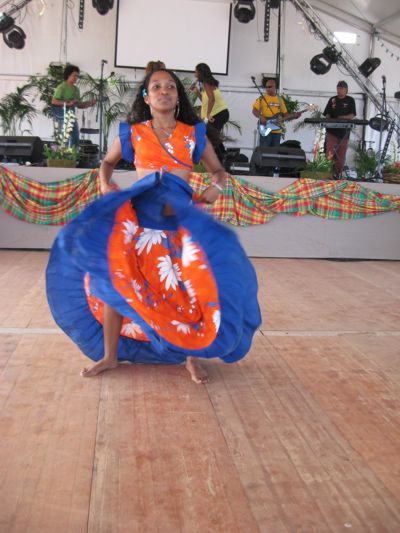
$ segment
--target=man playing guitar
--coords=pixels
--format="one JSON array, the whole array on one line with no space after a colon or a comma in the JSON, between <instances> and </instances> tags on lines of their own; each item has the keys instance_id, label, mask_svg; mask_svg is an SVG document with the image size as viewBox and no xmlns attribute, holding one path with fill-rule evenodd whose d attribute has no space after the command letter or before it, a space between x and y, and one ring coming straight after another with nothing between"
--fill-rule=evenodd
<instances>
[{"instance_id":1,"label":"man playing guitar","mask_svg":"<svg viewBox=\"0 0 400 533\"><path fill-rule=\"evenodd\" d=\"M82 109L93 106L96 102L94 99L86 102L81 102L80 92L76 84L79 77L80 71L79 67L69 64L65 68L63 74L64 82L58 85L56 88L51 101L53 114L59 125L60 132L63 128L64 118L65 111L71 110L75 112L75 107ZM75 119L70 137L69 144L72 146L79 146L79 129L77 121L75 116Z\"/></svg>"},{"instance_id":2,"label":"man playing guitar","mask_svg":"<svg viewBox=\"0 0 400 533\"><path fill-rule=\"evenodd\" d=\"M276 80L268 78L266 81L266 93L261 97L257 98L253 105L252 112L259 120L260 147L275 147L280 145L282 130L280 125L280 121L291 118L299 118L302 113L298 112L289 115L283 98L277 95L276 88Z\"/></svg>"}]
</instances>

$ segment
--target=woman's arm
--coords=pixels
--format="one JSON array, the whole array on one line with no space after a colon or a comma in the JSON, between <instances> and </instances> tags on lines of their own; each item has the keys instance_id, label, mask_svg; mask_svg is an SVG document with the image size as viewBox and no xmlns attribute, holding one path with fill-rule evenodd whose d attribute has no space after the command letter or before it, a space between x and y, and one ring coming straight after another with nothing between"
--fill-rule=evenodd
<instances>
[{"instance_id":1,"label":"woman's arm","mask_svg":"<svg viewBox=\"0 0 400 533\"><path fill-rule=\"evenodd\" d=\"M212 146L209 140L207 139L205 148L201 159L207 171L211 176L212 185L207 188L201 195L200 200L209 203L214 203L225 187L227 175Z\"/></svg>"},{"instance_id":2,"label":"woman's arm","mask_svg":"<svg viewBox=\"0 0 400 533\"><path fill-rule=\"evenodd\" d=\"M197 86L195 82L190 88L190 89L196 96L201 102L202 100L202 95Z\"/></svg>"},{"instance_id":3,"label":"woman's arm","mask_svg":"<svg viewBox=\"0 0 400 533\"><path fill-rule=\"evenodd\" d=\"M102 161L99 172L100 183L100 187L102 194L106 194L115 190L115 185L112 184L111 180L113 171L117 163L121 160L122 156L122 152L121 143L119 137L116 137L110 149Z\"/></svg>"}]
</instances>

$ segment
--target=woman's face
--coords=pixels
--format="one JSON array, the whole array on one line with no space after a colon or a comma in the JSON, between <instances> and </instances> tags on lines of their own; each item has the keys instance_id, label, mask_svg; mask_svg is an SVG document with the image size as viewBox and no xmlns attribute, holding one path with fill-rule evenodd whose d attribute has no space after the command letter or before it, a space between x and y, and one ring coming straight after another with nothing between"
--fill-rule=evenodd
<instances>
[{"instance_id":1,"label":"woman's face","mask_svg":"<svg viewBox=\"0 0 400 533\"><path fill-rule=\"evenodd\" d=\"M145 102L154 110L163 112L173 110L174 112L178 101L178 92L175 80L172 77L168 72L161 71L157 71L152 74L148 85L147 94L144 98Z\"/></svg>"}]
</instances>

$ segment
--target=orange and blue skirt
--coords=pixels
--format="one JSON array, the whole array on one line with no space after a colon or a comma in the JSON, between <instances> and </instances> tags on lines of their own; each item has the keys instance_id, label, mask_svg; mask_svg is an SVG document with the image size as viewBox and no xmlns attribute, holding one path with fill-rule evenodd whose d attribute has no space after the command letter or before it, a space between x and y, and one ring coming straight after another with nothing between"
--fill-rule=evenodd
<instances>
[{"instance_id":1,"label":"orange and blue skirt","mask_svg":"<svg viewBox=\"0 0 400 533\"><path fill-rule=\"evenodd\" d=\"M154 173L137 182L128 189L108 194L93 203L61 230L52 248L46 274L47 297L55 321L90 359L97 361L104 357L103 316L104 302L124 316L118 346L118 360L139 363L181 363L189 356L208 358L218 357L227 362L234 362L244 357L250 348L253 336L261 321L257 297L257 279L253 268L233 231L219 223L192 203L192 190L186 182L175 175ZM165 205L172 206L173 216L165 214Z\"/></svg>"}]
</instances>

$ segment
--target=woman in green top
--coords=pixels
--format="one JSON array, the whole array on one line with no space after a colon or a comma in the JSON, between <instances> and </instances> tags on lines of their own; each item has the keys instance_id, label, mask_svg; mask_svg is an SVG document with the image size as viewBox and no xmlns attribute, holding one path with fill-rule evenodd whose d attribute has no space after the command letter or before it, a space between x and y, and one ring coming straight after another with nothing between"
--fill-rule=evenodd
<instances>
[{"instance_id":1,"label":"woman in green top","mask_svg":"<svg viewBox=\"0 0 400 533\"><path fill-rule=\"evenodd\" d=\"M209 66L204 63L199 63L195 69L195 76L199 82L200 90L194 83L191 88L192 90L202 102L201 111L201 119L212 126L220 133L229 119L229 112L227 104L223 98L219 88L219 81L213 76ZM221 161L226 150L222 143L214 149Z\"/></svg>"},{"instance_id":2,"label":"woman in green top","mask_svg":"<svg viewBox=\"0 0 400 533\"><path fill-rule=\"evenodd\" d=\"M52 100L52 105L53 113L59 124L60 132L63 128L64 114L64 109L75 111L75 108L86 108L94 105L97 100L92 100L85 102L81 102L80 93L76 83L79 77L80 69L74 65L67 65L63 74L64 81L56 87ZM70 146L79 146L79 129L76 117L70 139Z\"/></svg>"}]
</instances>

